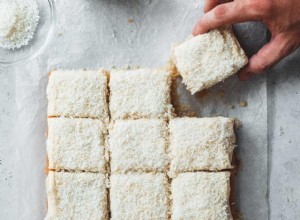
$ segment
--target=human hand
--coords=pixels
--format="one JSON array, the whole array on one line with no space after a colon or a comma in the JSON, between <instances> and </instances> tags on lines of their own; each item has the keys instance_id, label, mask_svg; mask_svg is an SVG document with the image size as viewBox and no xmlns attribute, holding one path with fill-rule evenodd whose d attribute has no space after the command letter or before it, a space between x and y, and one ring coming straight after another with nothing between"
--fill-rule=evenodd
<instances>
[{"instance_id":1,"label":"human hand","mask_svg":"<svg viewBox=\"0 0 300 220\"><path fill-rule=\"evenodd\" d=\"M252 75L260 73L269 68L294 51L300 46L300 0L238 0L218 5L219 1L217 0L205 0L204 10L205 14L196 24L193 31L193 36L198 35L220 26L243 22L250 21L260 21L264 23L272 34L271 40L249 59L249 63L239 72L239 78L242 80L248 80Z\"/></svg>"}]
</instances>

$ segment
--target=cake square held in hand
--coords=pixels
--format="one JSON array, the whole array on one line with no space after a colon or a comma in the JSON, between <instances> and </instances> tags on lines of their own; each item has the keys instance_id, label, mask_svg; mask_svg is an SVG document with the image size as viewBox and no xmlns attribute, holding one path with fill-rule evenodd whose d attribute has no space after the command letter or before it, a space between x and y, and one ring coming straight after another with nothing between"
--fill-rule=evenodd
<instances>
[{"instance_id":1,"label":"cake square held in hand","mask_svg":"<svg viewBox=\"0 0 300 220\"><path fill-rule=\"evenodd\" d=\"M229 203L230 187L230 172L220 172L216 173L210 172L197 172L195 173L182 173L172 181L171 187L172 199L172 219L175 220L185 219L210 220L232 220Z\"/></svg>"},{"instance_id":2,"label":"cake square held in hand","mask_svg":"<svg viewBox=\"0 0 300 220\"><path fill-rule=\"evenodd\" d=\"M159 220L163 220L167 219L168 215L168 185L167 179L165 175L160 173L158 174L148 173L140 174L137 173L133 174L112 174L111 177L110 202L111 212L111 220L120 220L137 219L150 220L154 219Z\"/></svg>"},{"instance_id":3,"label":"cake square held in hand","mask_svg":"<svg viewBox=\"0 0 300 220\"><path fill-rule=\"evenodd\" d=\"M189 91L193 94L206 88L208 88L222 81L231 75L236 73L244 66L248 63L248 59L235 37L232 31L231 27L225 27L216 29L204 34L196 36L175 47L173 53L173 62L182 77L184 83Z\"/></svg>"},{"instance_id":4,"label":"cake square held in hand","mask_svg":"<svg viewBox=\"0 0 300 220\"><path fill-rule=\"evenodd\" d=\"M109 133L109 144L111 159L111 169L112 173L134 171L157 172L166 172L167 160L166 156L167 140L168 135L166 122L162 119L139 119L137 120L116 120L112 126Z\"/></svg>"},{"instance_id":5,"label":"cake square held in hand","mask_svg":"<svg viewBox=\"0 0 300 220\"><path fill-rule=\"evenodd\" d=\"M202 170L211 171L228 169L232 168L231 162L233 151L235 146L234 119L222 117L217 117L213 118L177 118L170 120L169 126L170 136L170 145L169 147L171 160L170 171L170 176L173 177L182 172L204 171Z\"/></svg>"},{"instance_id":6,"label":"cake square held in hand","mask_svg":"<svg viewBox=\"0 0 300 220\"><path fill-rule=\"evenodd\" d=\"M107 129L104 123L98 119L83 119L75 118L77 119L63 118L48 118L48 131L47 150L49 162L49 169L62 170L84 171L101 172L105 172L106 163L104 143L107 133Z\"/></svg>"},{"instance_id":7,"label":"cake square held in hand","mask_svg":"<svg viewBox=\"0 0 300 220\"><path fill-rule=\"evenodd\" d=\"M107 89L107 76L103 70L95 71L73 70L59 70L51 72L47 90L48 102L48 116L64 116L77 117L108 118Z\"/></svg>"},{"instance_id":8,"label":"cake square held in hand","mask_svg":"<svg viewBox=\"0 0 300 220\"><path fill-rule=\"evenodd\" d=\"M145 118L169 118L172 114L172 109L170 93L171 87L171 76L166 70L136 69L138 70L112 70L110 74L110 80L109 84L110 88L110 110L112 119L125 119L132 118L130 119Z\"/></svg>"},{"instance_id":9,"label":"cake square held in hand","mask_svg":"<svg viewBox=\"0 0 300 220\"><path fill-rule=\"evenodd\" d=\"M83 220L96 219L103 220L108 219L108 214L106 181L106 177L104 174L96 173L78 173L56 172L50 171L47 180L47 187L48 211L45 220L60 219L85 219Z\"/></svg>"}]
</instances>

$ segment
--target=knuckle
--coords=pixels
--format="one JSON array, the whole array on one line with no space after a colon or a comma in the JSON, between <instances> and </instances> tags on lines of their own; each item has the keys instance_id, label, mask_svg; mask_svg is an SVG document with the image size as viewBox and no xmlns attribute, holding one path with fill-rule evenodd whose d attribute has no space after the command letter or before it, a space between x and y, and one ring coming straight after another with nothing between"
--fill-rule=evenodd
<instances>
[{"instance_id":1,"label":"knuckle","mask_svg":"<svg viewBox=\"0 0 300 220\"><path fill-rule=\"evenodd\" d=\"M261 13L268 13L271 9L272 5L271 0L249 0L248 3L248 7L252 8L251 9Z\"/></svg>"},{"instance_id":2,"label":"knuckle","mask_svg":"<svg viewBox=\"0 0 300 220\"><path fill-rule=\"evenodd\" d=\"M268 69L269 68L269 64L263 60L261 60L257 62L254 68L255 71L258 72L262 72Z\"/></svg>"},{"instance_id":3,"label":"knuckle","mask_svg":"<svg viewBox=\"0 0 300 220\"><path fill-rule=\"evenodd\" d=\"M227 14L228 9L226 5L220 5L216 7L214 11L214 15L217 19L222 18Z\"/></svg>"},{"instance_id":4,"label":"knuckle","mask_svg":"<svg viewBox=\"0 0 300 220\"><path fill-rule=\"evenodd\" d=\"M281 52L281 57L287 56L288 55L295 51L297 48L297 43L291 43L287 45L286 45Z\"/></svg>"},{"instance_id":5,"label":"knuckle","mask_svg":"<svg viewBox=\"0 0 300 220\"><path fill-rule=\"evenodd\" d=\"M298 37L295 38L294 36L289 33L282 33L277 36L277 42L282 48L280 52L281 57L282 56L285 56L289 54L294 51L294 49L297 45L297 39Z\"/></svg>"}]
</instances>

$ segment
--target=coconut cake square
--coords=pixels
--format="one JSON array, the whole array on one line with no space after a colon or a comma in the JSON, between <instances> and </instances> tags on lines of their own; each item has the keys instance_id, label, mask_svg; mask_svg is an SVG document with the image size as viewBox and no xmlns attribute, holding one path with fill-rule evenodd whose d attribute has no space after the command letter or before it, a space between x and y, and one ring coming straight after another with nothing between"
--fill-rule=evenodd
<instances>
[{"instance_id":1,"label":"coconut cake square","mask_svg":"<svg viewBox=\"0 0 300 220\"><path fill-rule=\"evenodd\" d=\"M51 72L47 89L48 105L48 116L52 117L55 116L80 117L100 118L104 119L108 118L107 89L107 77L104 70L95 71L87 70L56 70Z\"/></svg>"},{"instance_id":2,"label":"coconut cake square","mask_svg":"<svg viewBox=\"0 0 300 220\"><path fill-rule=\"evenodd\" d=\"M130 174L111 174L110 198L111 218L113 220L141 219L146 220L155 219L160 220L164 220L168 218L168 185L167 179L165 175L161 173L156 174L150 173L134 173Z\"/></svg>"},{"instance_id":3,"label":"coconut cake square","mask_svg":"<svg viewBox=\"0 0 300 220\"><path fill-rule=\"evenodd\" d=\"M174 64L177 70L182 77L184 83L189 91L193 94L197 92L210 87L222 81L228 77L236 73L244 66L248 63L248 59L243 50L240 46L233 33L231 27L222 27L222 28L211 30L210 32L193 37L187 40L174 48L172 58Z\"/></svg>"},{"instance_id":4,"label":"coconut cake square","mask_svg":"<svg viewBox=\"0 0 300 220\"><path fill-rule=\"evenodd\" d=\"M107 200L106 177L104 174L96 173L79 173L57 172L50 171L47 178L46 186L48 206L46 220L61 219L82 219L86 220L93 219L105 220L108 219L108 204Z\"/></svg>"},{"instance_id":5,"label":"coconut cake square","mask_svg":"<svg viewBox=\"0 0 300 220\"><path fill-rule=\"evenodd\" d=\"M109 134L110 163L111 171L112 173L116 173L132 171L157 172L162 172L166 171L167 165L167 158L166 154L167 146L167 138L168 134L166 122L162 119L140 119L136 120L116 120L111 126Z\"/></svg>"},{"instance_id":6,"label":"coconut cake square","mask_svg":"<svg viewBox=\"0 0 300 220\"><path fill-rule=\"evenodd\" d=\"M49 169L60 170L82 171L101 172L106 172L105 142L105 140L107 133L107 129L104 123L99 119L77 118L48 118L48 128L47 151L49 163Z\"/></svg>"},{"instance_id":7,"label":"coconut cake square","mask_svg":"<svg viewBox=\"0 0 300 220\"><path fill-rule=\"evenodd\" d=\"M173 220L189 219L206 220L232 220L232 217L229 204L230 186L230 172L196 172L194 173L183 173L178 175L171 183L172 203L171 214Z\"/></svg>"},{"instance_id":8,"label":"coconut cake square","mask_svg":"<svg viewBox=\"0 0 300 220\"><path fill-rule=\"evenodd\" d=\"M169 173L172 178L179 173L183 172L204 171L202 170L211 171L229 169L233 168L231 163L233 151L235 147L234 119L222 117L215 117L211 118L177 118L171 119L169 123L170 141L169 147L171 164Z\"/></svg>"},{"instance_id":9,"label":"coconut cake square","mask_svg":"<svg viewBox=\"0 0 300 220\"><path fill-rule=\"evenodd\" d=\"M110 80L109 84L110 90L110 101L109 106L112 119L127 119L150 118L169 118L172 114L172 109L170 93L171 87L171 74L164 70L154 69L137 69L135 70L111 70L110 75Z\"/></svg>"}]
</instances>

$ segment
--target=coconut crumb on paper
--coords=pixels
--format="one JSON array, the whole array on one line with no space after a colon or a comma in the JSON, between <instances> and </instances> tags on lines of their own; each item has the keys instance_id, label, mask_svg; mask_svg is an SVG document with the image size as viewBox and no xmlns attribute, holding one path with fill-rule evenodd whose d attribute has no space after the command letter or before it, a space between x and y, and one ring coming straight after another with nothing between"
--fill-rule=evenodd
<instances>
[{"instance_id":1,"label":"coconut crumb on paper","mask_svg":"<svg viewBox=\"0 0 300 220\"><path fill-rule=\"evenodd\" d=\"M240 128L242 127L242 122L237 118L233 119L235 120L235 128L239 129Z\"/></svg>"},{"instance_id":2,"label":"coconut crumb on paper","mask_svg":"<svg viewBox=\"0 0 300 220\"><path fill-rule=\"evenodd\" d=\"M131 18L128 18L128 23L133 23L135 21Z\"/></svg>"},{"instance_id":3,"label":"coconut crumb on paper","mask_svg":"<svg viewBox=\"0 0 300 220\"><path fill-rule=\"evenodd\" d=\"M247 107L248 103L245 101L240 101L239 106L242 107Z\"/></svg>"},{"instance_id":4,"label":"coconut crumb on paper","mask_svg":"<svg viewBox=\"0 0 300 220\"><path fill-rule=\"evenodd\" d=\"M178 104L176 109L176 113L178 117L194 117L198 114L194 111L191 111L191 107L190 105L182 104Z\"/></svg>"}]
</instances>

